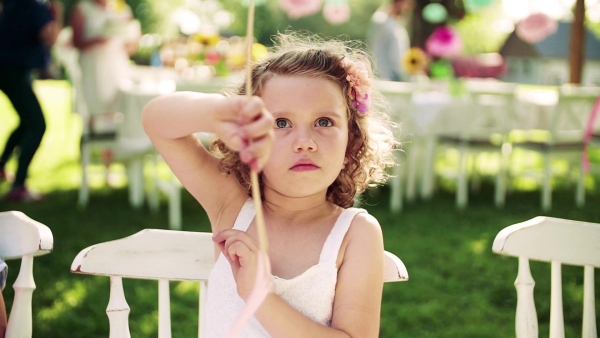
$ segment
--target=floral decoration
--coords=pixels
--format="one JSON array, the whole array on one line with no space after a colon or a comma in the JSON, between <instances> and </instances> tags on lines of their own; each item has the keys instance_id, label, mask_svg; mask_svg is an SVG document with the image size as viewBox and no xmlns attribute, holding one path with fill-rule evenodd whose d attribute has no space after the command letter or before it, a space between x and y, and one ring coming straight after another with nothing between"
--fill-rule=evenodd
<instances>
[{"instance_id":1,"label":"floral decoration","mask_svg":"<svg viewBox=\"0 0 600 338\"><path fill-rule=\"evenodd\" d=\"M425 48L429 54L435 57L450 58L460 55L463 47L463 41L453 28L446 26L442 26L435 29L431 35L426 41Z\"/></svg>"},{"instance_id":2,"label":"floral decoration","mask_svg":"<svg viewBox=\"0 0 600 338\"><path fill-rule=\"evenodd\" d=\"M424 74L428 66L428 59L426 54L421 48L417 47L412 47L403 55L401 60L403 68L411 75Z\"/></svg>"},{"instance_id":3,"label":"floral decoration","mask_svg":"<svg viewBox=\"0 0 600 338\"><path fill-rule=\"evenodd\" d=\"M364 62L360 61L356 62L346 58L342 59L342 67L346 70L347 76L346 78L350 85L348 94L354 107L363 115L367 113L369 109L371 101L372 81L369 77L369 73Z\"/></svg>"}]
</instances>

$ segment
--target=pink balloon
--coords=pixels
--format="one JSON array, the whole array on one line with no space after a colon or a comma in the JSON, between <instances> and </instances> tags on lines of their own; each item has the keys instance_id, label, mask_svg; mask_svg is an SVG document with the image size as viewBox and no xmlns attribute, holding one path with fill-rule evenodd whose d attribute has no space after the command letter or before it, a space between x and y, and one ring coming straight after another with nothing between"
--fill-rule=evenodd
<instances>
[{"instance_id":1,"label":"pink balloon","mask_svg":"<svg viewBox=\"0 0 600 338\"><path fill-rule=\"evenodd\" d=\"M519 22L516 27L516 35L522 40L529 43L536 43L544 39L557 31L558 25L556 21L555 21L545 14L541 13L534 13Z\"/></svg>"},{"instance_id":2,"label":"pink balloon","mask_svg":"<svg viewBox=\"0 0 600 338\"><path fill-rule=\"evenodd\" d=\"M326 3L323 10L323 13L326 20L327 21L332 24L340 24L346 22L350 19L350 7L346 4L340 4Z\"/></svg>"},{"instance_id":3,"label":"pink balloon","mask_svg":"<svg viewBox=\"0 0 600 338\"><path fill-rule=\"evenodd\" d=\"M287 13L290 18L297 18L314 14L320 11L322 4L322 0L279 0L280 4L285 12Z\"/></svg>"}]
</instances>

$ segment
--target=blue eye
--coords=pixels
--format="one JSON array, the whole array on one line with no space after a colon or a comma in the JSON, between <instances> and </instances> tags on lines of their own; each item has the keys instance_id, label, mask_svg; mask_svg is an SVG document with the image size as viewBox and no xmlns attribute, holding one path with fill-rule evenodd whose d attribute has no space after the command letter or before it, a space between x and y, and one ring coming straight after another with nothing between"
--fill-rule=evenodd
<instances>
[{"instance_id":1,"label":"blue eye","mask_svg":"<svg viewBox=\"0 0 600 338\"><path fill-rule=\"evenodd\" d=\"M288 120L281 118L280 118L275 121L276 128L286 128L290 125L289 124Z\"/></svg>"},{"instance_id":2,"label":"blue eye","mask_svg":"<svg viewBox=\"0 0 600 338\"><path fill-rule=\"evenodd\" d=\"M316 125L316 126L321 127L328 127L333 126L333 123L330 119L326 118L321 118L317 120Z\"/></svg>"}]
</instances>

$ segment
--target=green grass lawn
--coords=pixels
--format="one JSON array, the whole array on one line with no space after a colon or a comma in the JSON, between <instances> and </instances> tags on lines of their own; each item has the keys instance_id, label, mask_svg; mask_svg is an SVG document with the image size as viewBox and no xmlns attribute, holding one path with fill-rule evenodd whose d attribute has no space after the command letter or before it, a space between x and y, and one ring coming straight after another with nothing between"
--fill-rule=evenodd
<instances>
[{"instance_id":1,"label":"green grass lawn","mask_svg":"<svg viewBox=\"0 0 600 338\"><path fill-rule=\"evenodd\" d=\"M539 191L513 188L508 194L506 206L501 210L493 207L493 187L485 180L479 192L471 194L468 208L463 211L455 210L452 186L443 183L431 200L408 204L399 216L388 213L389 191L386 186L366 193L364 207L381 222L386 249L400 257L407 266L410 277L409 282L385 284L381 320L381 337L433 337L437 338L472 337L514 337L514 318L516 296L513 284L517 274L517 259L492 254L491 247L494 237L505 226L541 215L545 215L600 223L598 177L590 177L587 182L586 207L575 208L573 188L561 183L553 194L553 210L543 214L539 208ZM36 258L34 273L37 289L33 295L33 337L107 337L109 331L106 313L109 286L108 278L71 274L70 267L72 260L80 250L93 244L130 235L144 228L167 228L167 214L164 202L159 213L153 214L146 209L136 210L129 208L126 187L111 188L99 183L92 192L89 206L83 210L76 207L79 178L78 153L79 118L71 113L69 91L64 82L46 82L36 84L48 121L48 131L32 165L30 183L33 188L46 194L46 201L36 204L15 204L0 200L0 211L19 210L50 227L54 236L54 250L51 254ZM132 337L157 337L157 282L125 280L124 285L131 309L130 326ZM171 283L173 337L193 337L197 331L197 285L189 283ZM581 337L583 269L564 266L563 273L566 337ZM536 283L535 292L541 337L548 336L550 273L549 264L533 263L532 273ZM183 198L183 230L207 232L210 228L202 208L185 192ZM0 143L4 141L16 122L16 115L0 94ZM19 267L18 261L9 261L9 286L15 281ZM9 310L12 303L13 290L9 287L4 290ZM600 292L596 292L596 309L600 313ZM9 188L6 184L0 187L1 194ZM600 273L596 272L596 281L600 280Z\"/></svg>"}]
</instances>

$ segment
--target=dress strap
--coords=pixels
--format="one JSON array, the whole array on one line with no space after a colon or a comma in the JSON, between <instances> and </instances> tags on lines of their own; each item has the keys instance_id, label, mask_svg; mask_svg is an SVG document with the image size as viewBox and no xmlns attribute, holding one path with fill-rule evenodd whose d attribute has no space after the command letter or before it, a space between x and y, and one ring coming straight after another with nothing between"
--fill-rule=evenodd
<instances>
[{"instance_id":1,"label":"dress strap","mask_svg":"<svg viewBox=\"0 0 600 338\"><path fill-rule=\"evenodd\" d=\"M342 211L327 238L321 253L319 263L335 263L337 259L342 242L355 216L360 213L367 211L359 208L349 208Z\"/></svg>"},{"instance_id":2,"label":"dress strap","mask_svg":"<svg viewBox=\"0 0 600 338\"><path fill-rule=\"evenodd\" d=\"M244 204L241 209L235 221L234 225L232 229L243 231L247 231L248 228L254 218L256 213L255 206L251 198L249 198Z\"/></svg>"}]
</instances>

